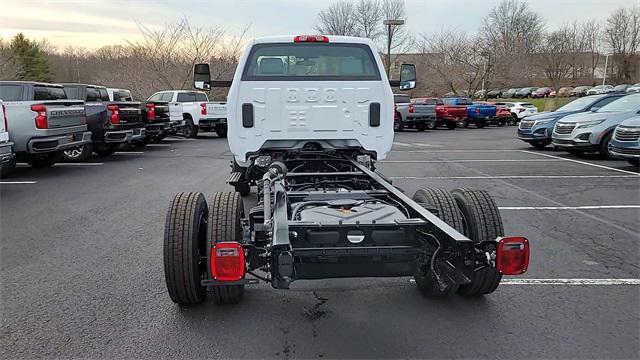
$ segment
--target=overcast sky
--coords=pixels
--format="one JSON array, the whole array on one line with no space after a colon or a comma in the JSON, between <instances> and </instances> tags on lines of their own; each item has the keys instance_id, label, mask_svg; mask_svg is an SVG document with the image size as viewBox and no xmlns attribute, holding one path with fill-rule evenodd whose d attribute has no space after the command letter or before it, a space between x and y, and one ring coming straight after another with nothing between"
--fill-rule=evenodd
<instances>
[{"instance_id":1,"label":"overcast sky","mask_svg":"<svg viewBox=\"0 0 640 360\"><path fill-rule=\"evenodd\" d=\"M19 32L23 32L30 38L45 38L57 48L72 45L93 48L121 42L125 39L134 39L138 36L138 23L150 27L161 26L187 16L195 25L215 24L223 26L229 33L238 32L244 25L251 24L249 36L313 33L313 26L316 21L318 12L333 1L327 0L219 0L197 1L161 0L56 0L1 0L0 5L0 37L7 39ZM407 26L413 34L436 31L450 27L472 32L476 31L482 23L482 19L499 0L406 0L408 17ZM606 19L612 10L624 6L640 5L640 0L529 0L530 7L543 16L548 28L554 28L569 20Z\"/></svg>"}]
</instances>

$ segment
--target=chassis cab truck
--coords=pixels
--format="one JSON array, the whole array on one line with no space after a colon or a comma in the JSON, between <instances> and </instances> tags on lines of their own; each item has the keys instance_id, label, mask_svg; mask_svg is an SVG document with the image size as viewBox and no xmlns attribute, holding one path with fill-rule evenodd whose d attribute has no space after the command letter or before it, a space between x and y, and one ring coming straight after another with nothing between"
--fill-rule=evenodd
<instances>
[{"instance_id":1,"label":"chassis cab truck","mask_svg":"<svg viewBox=\"0 0 640 360\"><path fill-rule=\"evenodd\" d=\"M194 70L195 86L201 90L216 86L230 86L228 98L228 142L234 158L230 182L239 192L221 192L206 196L197 192L179 193L173 198L166 217L164 243L165 282L171 299L181 305L200 303L208 293L217 303L236 303L242 299L246 285L263 281L278 289L287 289L293 281L316 279L360 277L414 277L417 286L426 296L439 297L456 293L467 296L479 296L496 291L503 274L524 274L528 265L529 241L522 237L505 237L499 211L487 192L467 189L448 191L425 187L410 197L395 187L376 170L376 161L384 159L392 147L393 137L394 104L391 85L407 91L416 85L416 66L403 63L399 80L389 81L374 44L369 39L337 36L302 35L261 38L250 42L240 60L232 81L211 80L208 64L197 64ZM248 194L252 185L257 187L257 206L244 208L242 194Z\"/></svg>"}]
</instances>

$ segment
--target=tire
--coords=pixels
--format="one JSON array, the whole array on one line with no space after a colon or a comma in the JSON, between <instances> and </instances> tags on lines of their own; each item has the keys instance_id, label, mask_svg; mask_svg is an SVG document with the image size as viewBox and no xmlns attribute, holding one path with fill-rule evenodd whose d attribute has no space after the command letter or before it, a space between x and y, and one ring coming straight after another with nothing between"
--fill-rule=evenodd
<instances>
[{"instance_id":1,"label":"tire","mask_svg":"<svg viewBox=\"0 0 640 360\"><path fill-rule=\"evenodd\" d=\"M607 134L602 138L601 143L599 147L599 152L600 156L604 159L612 159L613 157L610 152L609 149L609 144L612 136L612 132L611 132Z\"/></svg>"},{"instance_id":2,"label":"tire","mask_svg":"<svg viewBox=\"0 0 640 360\"><path fill-rule=\"evenodd\" d=\"M91 157L93 152L93 148L92 144L88 144L63 151L60 154L60 158L68 162L83 162L89 160Z\"/></svg>"},{"instance_id":3,"label":"tire","mask_svg":"<svg viewBox=\"0 0 640 360\"><path fill-rule=\"evenodd\" d=\"M212 199L209 201L207 243L207 249L211 249L217 242L226 241L233 241L241 243L243 239L241 220L244 216L244 209L242 200L239 193L235 192L219 192L214 194ZM220 285L212 287L211 295L218 304L231 304L240 302L244 294L245 285ZM206 252L210 263L210 250Z\"/></svg>"},{"instance_id":4,"label":"tire","mask_svg":"<svg viewBox=\"0 0 640 360\"><path fill-rule=\"evenodd\" d=\"M424 123L418 123L415 125L415 129L419 132L424 132L427 128L426 124Z\"/></svg>"},{"instance_id":5,"label":"tire","mask_svg":"<svg viewBox=\"0 0 640 360\"><path fill-rule=\"evenodd\" d=\"M476 125L477 128L484 128L485 126L485 122L483 121L479 121L481 122L477 122Z\"/></svg>"},{"instance_id":6,"label":"tire","mask_svg":"<svg viewBox=\"0 0 640 360\"><path fill-rule=\"evenodd\" d=\"M220 138L226 138L227 136L227 131L228 131L226 126L222 127L216 127L215 132Z\"/></svg>"},{"instance_id":7,"label":"tire","mask_svg":"<svg viewBox=\"0 0 640 360\"><path fill-rule=\"evenodd\" d=\"M194 123L192 119L188 114L186 117L185 115L185 125L183 131L184 136L188 138L196 138L198 133L198 128Z\"/></svg>"},{"instance_id":8,"label":"tire","mask_svg":"<svg viewBox=\"0 0 640 360\"><path fill-rule=\"evenodd\" d=\"M495 240L496 238L504 235L503 225L499 211L495 203L491 197L486 191L480 190L472 190L463 188L453 190L452 194L463 217L465 233L474 243L479 243L485 240ZM498 270L494 267L485 267L481 269L473 272L470 284L462 285L458 288L458 293L464 296L480 296L491 293L496 290L501 280L502 276Z\"/></svg>"},{"instance_id":9,"label":"tire","mask_svg":"<svg viewBox=\"0 0 640 360\"><path fill-rule=\"evenodd\" d=\"M16 157L14 156L11 160L3 164L0 164L0 178L5 178L9 176L14 170L16 166Z\"/></svg>"},{"instance_id":10,"label":"tire","mask_svg":"<svg viewBox=\"0 0 640 360\"><path fill-rule=\"evenodd\" d=\"M468 119L467 119L463 121L462 127L464 128L468 128L470 123Z\"/></svg>"},{"instance_id":11,"label":"tire","mask_svg":"<svg viewBox=\"0 0 640 360\"><path fill-rule=\"evenodd\" d=\"M58 152L52 152L52 153L28 155L25 160L31 167L36 168L44 168L49 167L56 163L59 159L60 155Z\"/></svg>"},{"instance_id":12,"label":"tire","mask_svg":"<svg viewBox=\"0 0 640 360\"><path fill-rule=\"evenodd\" d=\"M403 131L404 127L404 125L400 116L396 115L394 118L394 132L399 132Z\"/></svg>"},{"instance_id":13,"label":"tire","mask_svg":"<svg viewBox=\"0 0 640 360\"><path fill-rule=\"evenodd\" d=\"M548 141L537 141L535 142L530 142L529 144L533 147L537 149L543 149L548 145L551 143Z\"/></svg>"},{"instance_id":14,"label":"tire","mask_svg":"<svg viewBox=\"0 0 640 360\"><path fill-rule=\"evenodd\" d=\"M516 114L512 114L512 118L513 120L511 124L511 125L515 125L518 124L519 120Z\"/></svg>"},{"instance_id":15,"label":"tire","mask_svg":"<svg viewBox=\"0 0 640 360\"><path fill-rule=\"evenodd\" d=\"M455 201L450 193L441 189L434 188L418 189L412 199L426 208L432 207L437 210L439 218L461 233L464 231L463 220ZM426 268L422 266L418 273L414 277L417 286L421 293L428 297L435 298L448 296L454 293L458 290L459 286L455 284L448 284L442 287L428 265Z\"/></svg>"},{"instance_id":16,"label":"tire","mask_svg":"<svg viewBox=\"0 0 640 360\"><path fill-rule=\"evenodd\" d=\"M628 163L629 163L634 166L639 167L640 165L640 159L636 158L632 158L634 159L627 159Z\"/></svg>"},{"instance_id":17,"label":"tire","mask_svg":"<svg viewBox=\"0 0 640 360\"><path fill-rule=\"evenodd\" d=\"M100 144L96 144L94 147L94 151L98 154L102 156L106 156L111 155L118 149L119 144L110 144L102 143Z\"/></svg>"},{"instance_id":18,"label":"tire","mask_svg":"<svg viewBox=\"0 0 640 360\"><path fill-rule=\"evenodd\" d=\"M192 305L202 302L206 296L206 287L202 286L200 281L206 273L207 262L202 260L206 251L208 207L203 194L196 192L183 192L175 195L172 201L166 217L163 249L165 277L168 292L172 301L182 306Z\"/></svg>"},{"instance_id":19,"label":"tire","mask_svg":"<svg viewBox=\"0 0 640 360\"><path fill-rule=\"evenodd\" d=\"M447 128L447 129L451 130L455 130L457 126L457 123L451 122L447 122L446 126Z\"/></svg>"},{"instance_id":20,"label":"tire","mask_svg":"<svg viewBox=\"0 0 640 360\"><path fill-rule=\"evenodd\" d=\"M429 130L436 130L437 128L436 122L429 122L428 124L427 122L426 128Z\"/></svg>"}]
</instances>

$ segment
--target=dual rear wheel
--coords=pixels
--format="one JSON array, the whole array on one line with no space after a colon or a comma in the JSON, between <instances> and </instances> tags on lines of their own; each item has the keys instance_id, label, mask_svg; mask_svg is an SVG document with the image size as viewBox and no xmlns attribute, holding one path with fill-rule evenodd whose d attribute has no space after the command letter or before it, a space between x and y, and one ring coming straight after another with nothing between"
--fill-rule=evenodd
<instances>
[{"instance_id":1,"label":"dual rear wheel","mask_svg":"<svg viewBox=\"0 0 640 360\"><path fill-rule=\"evenodd\" d=\"M465 189L457 189L450 192L440 189L430 188L432 189L420 189L415 193L413 200L421 204L426 208L435 209L438 217L459 232L467 236L475 243L479 243L485 240L492 240L504 235L503 224L496 204L486 191ZM473 272L470 283L460 286L454 284L438 275L434 274L429 264L423 264L414 278L421 292L429 297L443 297L456 292L465 296L479 296L494 292L501 281L501 275L495 267L485 267Z\"/></svg>"},{"instance_id":2,"label":"dual rear wheel","mask_svg":"<svg viewBox=\"0 0 640 360\"><path fill-rule=\"evenodd\" d=\"M185 192L176 194L167 213L164 238L164 263L166 284L171 299L176 303L184 306L196 304L202 302L208 294L212 296L216 303L226 304L239 302L242 298L244 293L244 285L213 285L209 293L201 281L210 277L210 256L211 249L216 242L227 241L242 242L242 228L240 220L244 215L243 203L239 193L235 192L225 192L217 193L210 199L208 205L203 194L196 192Z\"/></svg>"}]
</instances>

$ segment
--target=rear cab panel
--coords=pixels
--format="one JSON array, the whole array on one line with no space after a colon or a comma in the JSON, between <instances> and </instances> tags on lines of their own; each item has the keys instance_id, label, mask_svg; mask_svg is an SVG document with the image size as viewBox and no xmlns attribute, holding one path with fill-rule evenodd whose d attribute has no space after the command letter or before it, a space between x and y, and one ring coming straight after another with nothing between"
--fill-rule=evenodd
<instances>
[{"instance_id":1,"label":"rear cab panel","mask_svg":"<svg viewBox=\"0 0 640 360\"><path fill-rule=\"evenodd\" d=\"M371 153L378 159L383 159L390 150L393 140L393 96L374 44L368 39L329 36L329 43L309 42L295 42L292 37L283 36L257 39L249 43L239 63L234 79L242 79L233 83L229 91L228 114L230 119L235 119L229 126L229 145L237 161L244 164L247 155L264 147L293 147L300 140L316 140L333 139L327 142L339 147L360 146ZM370 108L379 115L379 125L370 127Z\"/></svg>"}]
</instances>

